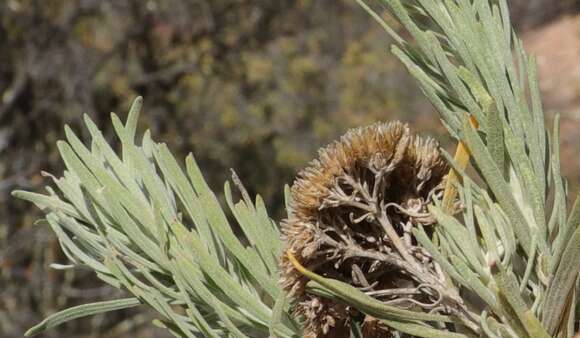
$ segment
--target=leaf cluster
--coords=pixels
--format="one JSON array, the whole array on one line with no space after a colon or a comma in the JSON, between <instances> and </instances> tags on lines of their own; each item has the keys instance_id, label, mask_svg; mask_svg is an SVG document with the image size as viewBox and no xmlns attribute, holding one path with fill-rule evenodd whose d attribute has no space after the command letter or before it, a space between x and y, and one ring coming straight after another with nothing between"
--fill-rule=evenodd
<instances>
[{"instance_id":1,"label":"leaf cluster","mask_svg":"<svg viewBox=\"0 0 580 338\"><path fill-rule=\"evenodd\" d=\"M57 190L48 187L49 195L17 191L13 194L34 203L47 214L46 221L57 235L62 248L72 263L92 269L102 281L128 292L134 297L83 305L54 314L27 332L29 336L77 317L146 304L156 310L161 316L156 323L181 337L218 337L226 333L238 337L264 336L270 332L280 337L292 337L297 327L284 311L283 295L277 284L277 258L280 248L278 228L268 216L261 198L251 201L245 190L243 200L234 202L229 184L225 186L226 199L241 233L235 233L226 213L206 183L193 157L187 157L184 172L164 144L155 143L146 132L139 147L134 142L138 115L142 101L139 97L133 104L126 125L113 113L112 121L122 145L122 155L118 156L108 144L94 123L86 116L85 121L93 140L88 148L70 129L66 128L67 141L59 142L58 147L67 168L62 178L51 177Z\"/></svg>"},{"instance_id":2,"label":"leaf cluster","mask_svg":"<svg viewBox=\"0 0 580 338\"><path fill-rule=\"evenodd\" d=\"M383 4L412 37L412 41L405 40L388 25L377 12L361 1L361 5L375 17L397 43L392 49L418 81L422 89L439 113L449 132L469 149L475 173L466 173L460 165L447 155L461 179L457 186L464 209L459 217L448 216L436 203L431 209L439 222L434 240L429 240L422 229L416 229L415 234L457 284L477 295L478 301L473 305L475 323L489 337L511 337L570 336L574 334L577 317L575 311L579 258L572 256L578 244L572 234L579 233L575 206L567 219L566 188L560 172L558 118L551 138L545 128L534 59L527 57L521 42L512 30L506 1L413 1L383 0ZM470 115L481 125L477 129L469 121Z\"/></svg>"}]
</instances>

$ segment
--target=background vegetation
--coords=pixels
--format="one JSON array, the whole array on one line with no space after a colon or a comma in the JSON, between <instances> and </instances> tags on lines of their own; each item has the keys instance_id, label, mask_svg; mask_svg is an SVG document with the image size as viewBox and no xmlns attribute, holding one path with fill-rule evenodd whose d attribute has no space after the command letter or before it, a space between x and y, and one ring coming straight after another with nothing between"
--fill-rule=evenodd
<instances>
[{"instance_id":1,"label":"background vegetation","mask_svg":"<svg viewBox=\"0 0 580 338\"><path fill-rule=\"evenodd\" d=\"M110 111L125 112L132 98L141 93L146 99L141 123L151 129L156 139L165 141L179 158L193 150L209 181L219 191L231 168L235 168L251 192L259 192L279 217L283 217L281 189L284 183L290 183L295 172L313 157L318 148L353 126L397 118L414 122L415 129L434 134L442 131L431 108L397 60L388 54L385 35L353 1L184 0L148 1L126 0L39 1L31 0L9 0L0 2L0 337L18 337L47 313L75 304L108 297L113 290L101 286L88 271L52 272L47 265L54 262L65 262L53 237L46 228L31 226L37 216L29 205L9 198L9 192L17 187L29 190L40 190L44 184L40 171L61 172L55 142L64 135L62 126L66 123L81 133L82 113L88 113L103 128L110 128L108 117ZM119 318L110 315L69 323L53 336L80 337L110 337L126 335L149 323L147 315L124 312ZM578 7L576 2L564 0L513 0L511 4L516 23L521 30L531 30ZM579 177L578 168L567 168L573 179ZM113 131L105 129L105 134L111 136Z\"/></svg>"}]
</instances>

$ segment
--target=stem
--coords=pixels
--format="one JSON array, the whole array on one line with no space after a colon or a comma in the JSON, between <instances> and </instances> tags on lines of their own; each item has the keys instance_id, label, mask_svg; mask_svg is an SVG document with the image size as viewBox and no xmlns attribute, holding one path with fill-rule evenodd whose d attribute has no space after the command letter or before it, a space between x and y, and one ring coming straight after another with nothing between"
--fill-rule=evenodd
<instances>
[{"instance_id":1,"label":"stem","mask_svg":"<svg viewBox=\"0 0 580 338\"><path fill-rule=\"evenodd\" d=\"M405 244L398 235L392 225L388 217L384 211L379 211L376 213L376 217L379 222L387 235L392 242L395 248L403 258L404 260L413 265L417 266L418 264L417 260L410 254Z\"/></svg>"}]
</instances>

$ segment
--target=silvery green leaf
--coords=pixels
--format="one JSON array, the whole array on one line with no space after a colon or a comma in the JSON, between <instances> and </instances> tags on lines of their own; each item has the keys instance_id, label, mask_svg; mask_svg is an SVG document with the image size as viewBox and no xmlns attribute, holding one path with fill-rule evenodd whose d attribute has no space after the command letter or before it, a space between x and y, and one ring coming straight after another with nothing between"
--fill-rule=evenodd
<instances>
[{"instance_id":1,"label":"silvery green leaf","mask_svg":"<svg viewBox=\"0 0 580 338\"><path fill-rule=\"evenodd\" d=\"M102 313L124 309L134 307L139 305L142 303L136 298L127 298L121 299L85 304L63 310L49 316L41 322L27 331L24 336L34 336L48 329L75 319Z\"/></svg>"},{"instance_id":2,"label":"silvery green leaf","mask_svg":"<svg viewBox=\"0 0 580 338\"><path fill-rule=\"evenodd\" d=\"M436 338L467 338L470 336L464 334L456 333L451 332L433 328L424 324L416 322L411 322L388 320L381 320L381 322L390 327L401 332L403 332L413 336L413 337Z\"/></svg>"},{"instance_id":3,"label":"silvery green leaf","mask_svg":"<svg viewBox=\"0 0 580 338\"><path fill-rule=\"evenodd\" d=\"M574 310L575 304L571 301L574 297L574 289L580 273L580 226L577 223L569 225L574 231L567 243L556 269L554 275L551 279L543 309L543 322L550 334L555 334L557 328L565 320L564 315ZM575 208L571 217L572 221L577 222L578 217L577 214L580 213L580 209ZM572 310L566 309L571 306Z\"/></svg>"}]
</instances>

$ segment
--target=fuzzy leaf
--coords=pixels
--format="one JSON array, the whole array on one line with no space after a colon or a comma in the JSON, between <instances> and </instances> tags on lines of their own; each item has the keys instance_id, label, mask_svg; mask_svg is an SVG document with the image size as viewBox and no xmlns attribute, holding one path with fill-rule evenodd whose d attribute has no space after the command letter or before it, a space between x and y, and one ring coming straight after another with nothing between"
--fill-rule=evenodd
<instances>
[{"instance_id":1,"label":"fuzzy leaf","mask_svg":"<svg viewBox=\"0 0 580 338\"><path fill-rule=\"evenodd\" d=\"M40 323L28 330L25 334L25 336L34 336L48 329L75 319L102 313L124 309L134 307L142 303L136 298L125 298L116 300L106 301L80 305L63 310L49 316Z\"/></svg>"}]
</instances>

